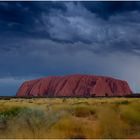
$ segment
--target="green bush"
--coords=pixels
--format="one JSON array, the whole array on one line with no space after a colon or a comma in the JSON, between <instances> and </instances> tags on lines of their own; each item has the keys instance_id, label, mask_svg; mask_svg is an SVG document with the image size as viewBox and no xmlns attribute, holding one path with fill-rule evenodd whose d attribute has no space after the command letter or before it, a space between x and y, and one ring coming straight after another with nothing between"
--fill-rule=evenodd
<instances>
[{"instance_id":1,"label":"green bush","mask_svg":"<svg viewBox=\"0 0 140 140\"><path fill-rule=\"evenodd\" d=\"M1 133L1 130L0 133L0 138L43 138L45 137L41 134L45 134L45 133L47 129L47 124L46 126L47 118L46 114L43 110L39 109L23 108L18 109L15 111L10 111L12 112L11 114L13 115L9 115L9 113L8 112L8 116L12 116L14 117L8 117L7 122L7 127L5 131L5 134Z\"/></svg>"},{"instance_id":2,"label":"green bush","mask_svg":"<svg viewBox=\"0 0 140 140\"><path fill-rule=\"evenodd\" d=\"M18 107L14 107L9 109L8 109L4 111L1 111L0 114L0 131L5 130L8 126L7 122L9 122L7 121L18 115L23 108Z\"/></svg>"},{"instance_id":3,"label":"green bush","mask_svg":"<svg viewBox=\"0 0 140 140\"><path fill-rule=\"evenodd\" d=\"M124 101L119 101L113 102L113 104L124 105L130 104L129 103L129 101L127 100L122 100Z\"/></svg>"},{"instance_id":4,"label":"green bush","mask_svg":"<svg viewBox=\"0 0 140 140\"><path fill-rule=\"evenodd\" d=\"M15 107L13 108L11 108L2 112L0 112L0 117L3 116L1 117L5 116L6 118L9 117L16 116L22 109L23 108Z\"/></svg>"},{"instance_id":5,"label":"green bush","mask_svg":"<svg viewBox=\"0 0 140 140\"><path fill-rule=\"evenodd\" d=\"M0 112L0 122L1 124L4 123L6 124L7 120L12 118L13 117L17 116L21 111L22 110L24 109L19 107L14 107L9 109L8 109L4 111Z\"/></svg>"}]
</instances>

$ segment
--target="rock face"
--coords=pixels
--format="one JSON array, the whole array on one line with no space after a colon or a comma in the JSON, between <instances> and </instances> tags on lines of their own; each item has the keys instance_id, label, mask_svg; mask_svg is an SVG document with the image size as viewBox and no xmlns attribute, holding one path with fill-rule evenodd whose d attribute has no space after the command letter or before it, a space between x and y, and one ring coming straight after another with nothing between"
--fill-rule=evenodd
<instances>
[{"instance_id":1,"label":"rock face","mask_svg":"<svg viewBox=\"0 0 140 140\"><path fill-rule=\"evenodd\" d=\"M76 75L58 76L52 76L44 78L36 79L38 80L25 81L21 86L18 91L16 95L19 96L41 96L58 97L65 96L70 97L68 96L75 97L84 97L103 96L123 96L127 95L132 94L132 92L127 82L125 81L120 80L108 77L100 76L89 75L85 75L75 74Z\"/></svg>"}]
</instances>

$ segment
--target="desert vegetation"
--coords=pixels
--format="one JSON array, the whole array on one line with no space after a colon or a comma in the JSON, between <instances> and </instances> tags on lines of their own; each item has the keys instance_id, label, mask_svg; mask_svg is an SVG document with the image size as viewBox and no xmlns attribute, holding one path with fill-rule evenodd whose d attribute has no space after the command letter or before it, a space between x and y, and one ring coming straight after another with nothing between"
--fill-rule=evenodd
<instances>
[{"instance_id":1,"label":"desert vegetation","mask_svg":"<svg viewBox=\"0 0 140 140\"><path fill-rule=\"evenodd\" d=\"M0 138L71 138L75 139L86 138L140 138L140 99L136 98L75 98L42 98L24 99L14 99L6 100L0 99Z\"/></svg>"}]
</instances>

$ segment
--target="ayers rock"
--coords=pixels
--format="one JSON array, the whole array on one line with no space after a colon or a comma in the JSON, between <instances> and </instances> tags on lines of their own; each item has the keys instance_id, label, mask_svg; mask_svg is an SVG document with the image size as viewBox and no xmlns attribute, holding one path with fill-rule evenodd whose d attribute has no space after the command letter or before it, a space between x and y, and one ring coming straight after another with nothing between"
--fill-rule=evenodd
<instances>
[{"instance_id":1,"label":"ayers rock","mask_svg":"<svg viewBox=\"0 0 140 140\"><path fill-rule=\"evenodd\" d=\"M102 76L87 75L75 74L76 75L58 76L50 76L45 78L41 78L36 80L26 81L22 84L18 91L16 95L19 96L40 96L59 97L63 96L72 97L84 97L103 96L125 96L131 94L132 94L132 92L127 82L125 81L120 80L108 77Z\"/></svg>"}]
</instances>

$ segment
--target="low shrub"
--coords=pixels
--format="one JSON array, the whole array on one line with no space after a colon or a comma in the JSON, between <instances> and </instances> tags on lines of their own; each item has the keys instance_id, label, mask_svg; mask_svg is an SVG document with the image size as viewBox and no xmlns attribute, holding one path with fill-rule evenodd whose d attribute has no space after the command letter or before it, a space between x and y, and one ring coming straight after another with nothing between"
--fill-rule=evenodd
<instances>
[{"instance_id":1,"label":"low shrub","mask_svg":"<svg viewBox=\"0 0 140 140\"><path fill-rule=\"evenodd\" d=\"M12 108L11 108L7 110L0 112L0 118L3 117L7 118L10 117L16 116L23 108L18 107L14 107Z\"/></svg>"},{"instance_id":2,"label":"low shrub","mask_svg":"<svg viewBox=\"0 0 140 140\"><path fill-rule=\"evenodd\" d=\"M7 126L8 126L5 132L6 134L0 136L0 138L43 138L43 135L41 134L45 134L46 128L45 126L47 118L46 114L43 110L27 108L21 108L17 114L17 112L12 114L15 116L9 118L7 122Z\"/></svg>"},{"instance_id":3,"label":"low shrub","mask_svg":"<svg viewBox=\"0 0 140 140\"><path fill-rule=\"evenodd\" d=\"M99 138L104 138L102 139L107 138L107 139L112 138L110 139L114 138L123 138L125 134L126 125L119 119L119 115L117 114L115 110L114 111L111 107L107 106L103 106L105 107L101 107L99 110L98 114L99 130L98 129L99 133Z\"/></svg>"},{"instance_id":4,"label":"low shrub","mask_svg":"<svg viewBox=\"0 0 140 140\"><path fill-rule=\"evenodd\" d=\"M86 117L92 115L94 115L96 112L95 108L92 107L88 105L78 105L74 107L73 110L73 115L77 117Z\"/></svg>"},{"instance_id":5,"label":"low shrub","mask_svg":"<svg viewBox=\"0 0 140 140\"><path fill-rule=\"evenodd\" d=\"M126 121L132 125L140 125L140 111L136 110L134 107L130 106L121 106L120 109L120 113L123 120Z\"/></svg>"},{"instance_id":6,"label":"low shrub","mask_svg":"<svg viewBox=\"0 0 140 140\"><path fill-rule=\"evenodd\" d=\"M129 101L127 100L121 100L123 101L119 101L113 102L113 104L124 105L130 104L129 103Z\"/></svg>"},{"instance_id":7,"label":"low shrub","mask_svg":"<svg viewBox=\"0 0 140 140\"><path fill-rule=\"evenodd\" d=\"M67 118L60 119L55 125L54 124L50 130L49 134L49 138L76 138L77 136L77 139L79 135L80 137L78 138L81 138L81 134L83 136L80 126L76 124L75 119L74 121L71 117L67 117Z\"/></svg>"},{"instance_id":8,"label":"low shrub","mask_svg":"<svg viewBox=\"0 0 140 140\"><path fill-rule=\"evenodd\" d=\"M9 119L10 119L15 116L16 116L20 113L23 108L17 107L13 107L4 111L1 111L0 114L0 126L3 126L3 124L7 125L6 124L8 120Z\"/></svg>"}]
</instances>

